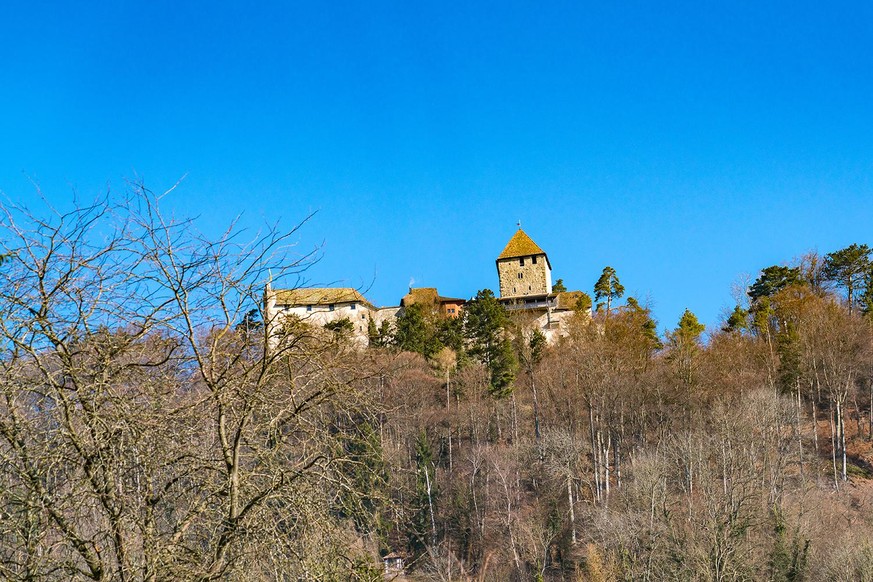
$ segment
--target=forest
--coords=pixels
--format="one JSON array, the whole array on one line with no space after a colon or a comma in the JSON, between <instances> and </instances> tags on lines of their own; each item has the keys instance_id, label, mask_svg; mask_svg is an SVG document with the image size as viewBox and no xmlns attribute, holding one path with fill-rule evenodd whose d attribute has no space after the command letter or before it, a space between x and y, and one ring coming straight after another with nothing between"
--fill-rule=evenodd
<instances>
[{"instance_id":1,"label":"forest","mask_svg":"<svg viewBox=\"0 0 873 582\"><path fill-rule=\"evenodd\" d=\"M217 239L200 234L196 223L161 211L161 198L140 185L67 211L2 205L0 282L0 578L11 580L274 580L607 581L630 580L873 580L873 268L870 248L861 243L764 267L735 293L736 306L718 327L707 330L689 310L662 335L647 306L625 295L617 272L608 266L578 307L568 335L552 346L522 315L507 313L487 288L476 293L460 318L446 319L420 305L406 310L393 326L370 326L370 348L356 349L341 324L317 329L300 320L284 320L279 338L269 338L263 314L263 289L270 277L302 285L318 253L297 246L307 219L286 231L271 227L253 235L233 225ZM382 557L401 557L404 568L386 572Z\"/></svg>"}]
</instances>

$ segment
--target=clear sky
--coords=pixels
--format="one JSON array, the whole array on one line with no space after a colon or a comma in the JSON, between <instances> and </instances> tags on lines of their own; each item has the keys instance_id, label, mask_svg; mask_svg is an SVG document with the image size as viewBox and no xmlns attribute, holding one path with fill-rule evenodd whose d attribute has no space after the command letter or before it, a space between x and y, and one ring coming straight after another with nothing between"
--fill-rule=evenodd
<instances>
[{"instance_id":1,"label":"clear sky","mask_svg":"<svg viewBox=\"0 0 873 582\"><path fill-rule=\"evenodd\" d=\"M674 326L686 306L711 326L731 303L731 285L740 276L815 249L825 254L854 242L873 243L873 4L866 2L529 2L29 2L12 0L0 3L0 191L15 201L36 205L35 180L50 201L64 206L75 191L85 199L137 176L155 191L167 188L183 175L188 176L166 203L178 214L201 215L204 230L217 230L242 212L242 223L254 228L277 217L288 228L314 209L319 213L300 233L302 249L323 244L323 259L308 272L311 283L362 287L376 305L397 304L412 277L416 286L437 286L443 295L470 297L480 288L498 286L494 262L518 222L549 255L555 277L589 293L603 266L613 265L629 293L651 303L662 328Z\"/></svg>"}]
</instances>

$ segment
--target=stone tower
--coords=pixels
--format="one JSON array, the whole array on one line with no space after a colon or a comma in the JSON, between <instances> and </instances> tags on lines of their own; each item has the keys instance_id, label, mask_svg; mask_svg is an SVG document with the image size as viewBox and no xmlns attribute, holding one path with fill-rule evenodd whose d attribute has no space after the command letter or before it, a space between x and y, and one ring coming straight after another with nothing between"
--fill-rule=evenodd
<instances>
[{"instance_id":1,"label":"stone tower","mask_svg":"<svg viewBox=\"0 0 873 582\"><path fill-rule=\"evenodd\" d=\"M505 299L548 296L552 292L551 267L547 255L520 227L510 240L496 261L499 279L500 298Z\"/></svg>"}]
</instances>

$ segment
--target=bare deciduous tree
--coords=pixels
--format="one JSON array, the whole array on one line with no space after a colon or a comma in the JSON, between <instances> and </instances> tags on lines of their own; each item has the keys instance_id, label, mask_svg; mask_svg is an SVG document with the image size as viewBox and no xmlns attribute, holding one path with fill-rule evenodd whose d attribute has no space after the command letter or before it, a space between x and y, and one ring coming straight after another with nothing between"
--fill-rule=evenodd
<instances>
[{"instance_id":1,"label":"bare deciduous tree","mask_svg":"<svg viewBox=\"0 0 873 582\"><path fill-rule=\"evenodd\" d=\"M346 577L365 569L333 500L344 488L342 442L353 423L342 423L344 417L364 410L344 355L325 351L305 334L290 336L270 350L265 325L253 325L268 275L301 278L315 255L291 255L293 238L301 223L286 233L271 227L247 241L234 225L215 241L196 233L192 221L170 219L159 211L159 197L138 185L126 197L111 196L66 212L52 211L44 218L11 203L3 206L2 252L10 257L0 270L0 334L7 350L0 363L0 576L10 579L185 580L305 578Z\"/></svg>"}]
</instances>

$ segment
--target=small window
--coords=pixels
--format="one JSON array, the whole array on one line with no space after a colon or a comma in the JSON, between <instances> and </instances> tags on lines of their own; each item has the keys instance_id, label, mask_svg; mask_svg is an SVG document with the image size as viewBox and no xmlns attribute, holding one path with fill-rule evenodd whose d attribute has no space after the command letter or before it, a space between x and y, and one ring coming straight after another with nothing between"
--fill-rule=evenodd
<instances>
[{"instance_id":1,"label":"small window","mask_svg":"<svg viewBox=\"0 0 873 582\"><path fill-rule=\"evenodd\" d=\"M312 305L307 305L306 309L308 313L312 311Z\"/></svg>"},{"instance_id":2,"label":"small window","mask_svg":"<svg viewBox=\"0 0 873 582\"><path fill-rule=\"evenodd\" d=\"M530 285L529 287L529 291L533 290L532 289Z\"/></svg>"},{"instance_id":3,"label":"small window","mask_svg":"<svg viewBox=\"0 0 873 582\"><path fill-rule=\"evenodd\" d=\"M366 319L366 315L364 314L362 314L361 317L362 321L364 319Z\"/></svg>"},{"instance_id":4,"label":"small window","mask_svg":"<svg viewBox=\"0 0 873 582\"><path fill-rule=\"evenodd\" d=\"M356 305L357 304L353 303L350 306L351 311L356 309Z\"/></svg>"},{"instance_id":5,"label":"small window","mask_svg":"<svg viewBox=\"0 0 873 582\"><path fill-rule=\"evenodd\" d=\"M519 259L519 265L523 267L524 265L524 259L523 257Z\"/></svg>"},{"instance_id":6,"label":"small window","mask_svg":"<svg viewBox=\"0 0 873 582\"><path fill-rule=\"evenodd\" d=\"M517 274L518 279L523 279L523 272L522 274L521 272Z\"/></svg>"},{"instance_id":7,"label":"small window","mask_svg":"<svg viewBox=\"0 0 873 582\"><path fill-rule=\"evenodd\" d=\"M329 311L334 311L335 309L335 305L333 304L329 304Z\"/></svg>"},{"instance_id":8,"label":"small window","mask_svg":"<svg viewBox=\"0 0 873 582\"><path fill-rule=\"evenodd\" d=\"M538 257L534 256L532 258L532 264L537 264L537 258Z\"/></svg>"}]
</instances>

